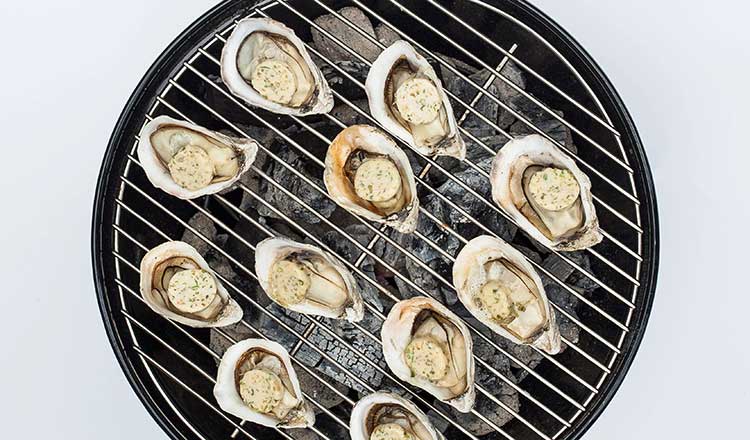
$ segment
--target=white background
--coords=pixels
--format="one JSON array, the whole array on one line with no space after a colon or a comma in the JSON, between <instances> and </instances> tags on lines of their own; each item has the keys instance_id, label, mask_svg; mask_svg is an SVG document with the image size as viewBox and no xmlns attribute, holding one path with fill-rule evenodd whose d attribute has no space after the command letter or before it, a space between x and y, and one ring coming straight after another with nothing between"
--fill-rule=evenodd
<instances>
[{"instance_id":1,"label":"white background","mask_svg":"<svg viewBox=\"0 0 750 440\"><path fill-rule=\"evenodd\" d=\"M125 101L152 61L178 33L211 6L200 0L50 1L4 1L0 7L0 40L3 44L0 66L0 186L4 195L0 209L2 287L0 329L0 438L157 439L166 437L138 402L118 367L105 336L92 286L89 233L95 181L107 140ZM608 409L584 438L591 439L746 438L750 382L747 316L750 311L748 272L748 200L750 40L747 21L749 9L744 1L666 1L536 0L536 4L554 18L585 46L607 73L623 97L643 137L657 186L661 219L661 266L657 296L646 337L629 375Z\"/></svg>"}]
</instances>

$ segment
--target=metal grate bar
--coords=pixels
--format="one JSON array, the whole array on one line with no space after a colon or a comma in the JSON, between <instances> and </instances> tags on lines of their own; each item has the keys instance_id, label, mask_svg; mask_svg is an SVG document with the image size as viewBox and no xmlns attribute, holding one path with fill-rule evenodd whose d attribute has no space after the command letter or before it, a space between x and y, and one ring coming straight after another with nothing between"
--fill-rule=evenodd
<instances>
[{"instance_id":1,"label":"metal grate bar","mask_svg":"<svg viewBox=\"0 0 750 440\"><path fill-rule=\"evenodd\" d=\"M371 63L360 55L355 52L339 40L310 20L295 11L295 13L323 33L336 41L340 46L348 51L353 55L358 57L366 64L371 65ZM305 44L308 50L314 53L349 79L364 89L364 85L342 69L336 65L309 45ZM584 274L630 307L633 308L634 304L589 273L584 271ZM489 174L487 172L471 161L467 159L464 162L476 170L485 177L489 178ZM494 210L498 211L502 215L509 220L513 222L504 212L499 211L497 207L479 195L473 192L474 195L484 202ZM594 255L610 266L617 267L608 260L599 254ZM566 257L555 251L554 252L561 258L575 267L575 263ZM362 110L350 103L348 103L355 111L369 118ZM484 116L477 112L468 104L463 103L467 107L467 111L471 111L483 117ZM203 50L203 54L218 64L219 61ZM370 35L360 29L355 27L358 32L360 32L368 38L372 38ZM458 97L457 97L446 90L447 93L458 100ZM619 246L624 246L620 241L614 243ZM325 115L330 119L336 119L329 115ZM478 138L477 141L484 145L488 149L490 148L483 144ZM224 41L223 37L217 35L218 38ZM381 43L374 39L379 45L384 47ZM488 150L494 155L494 150ZM466 190L474 191L469 188L465 187ZM446 172L449 177L453 176ZM626 252L631 249L625 248ZM337 97L342 98L337 93ZM464 133L469 134L464 129ZM502 130L499 126L497 129ZM460 185L461 182L456 180ZM578 270L582 270L579 266ZM505 134L509 137L511 135ZM424 155L423 158L427 159ZM377 122L373 120L376 124Z\"/></svg>"},{"instance_id":2,"label":"metal grate bar","mask_svg":"<svg viewBox=\"0 0 750 440\"><path fill-rule=\"evenodd\" d=\"M325 325L318 325L319 329L323 330L354 353L358 353L361 359L389 379L398 384L408 393L422 402L432 410L467 435L477 440L479 439L469 432L449 416L440 411L436 407L403 384L396 378L354 347ZM132 188L139 192L152 203L171 216L203 241L215 248L226 258L231 259L229 255L204 236L165 207L143 192L136 186L123 177L120 178L125 182L129 183ZM299 338L303 339L301 335L269 312L220 274L214 274L225 284L229 286L265 314L281 325L287 330ZM356 375L350 372L337 361L310 342L309 346L335 365L350 377L371 392L375 391L372 387ZM509 440L513 440L513 438L492 421L474 409L471 413L486 423ZM132 214L136 215L144 224L166 236L160 229L140 216L125 204L119 201L119 205L124 207ZM354 324L361 332L379 343L378 339L367 330L355 323ZM550 439L540 431L538 433L542 438ZM253 273L243 266L245 272ZM531 430L538 431L535 426ZM520 422L524 420L519 418Z\"/></svg>"},{"instance_id":3,"label":"metal grate bar","mask_svg":"<svg viewBox=\"0 0 750 440\"><path fill-rule=\"evenodd\" d=\"M212 82L199 71L189 64L185 64L186 67L248 113L273 130L302 153L323 167L322 161L285 135L246 106L242 104L222 88ZM536 268L555 281L563 288L591 307L604 317L625 331L627 331L627 327L616 319L581 295L533 260L527 260ZM496 212L512 222L508 215L494 205L488 202L474 190L459 179L454 176L432 159L422 156L428 163L439 169L449 177ZM212 109L176 82L170 80L170 83L225 123L232 127L236 132L249 138L249 135ZM471 221L477 224L493 236L497 235L489 230L450 200L417 177L417 182L450 205ZM327 192L318 187L306 177L281 161L279 162L327 197ZM334 91L336 97L350 104L354 110L360 112L364 117L372 118L367 114ZM631 309L635 306L619 294L619 299L623 300ZM556 251L551 251L564 260L569 259ZM328 115L329 118L343 126L336 118ZM200 50L203 54L210 57L205 50ZM311 130L305 123L300 124ZM581 269L581 274L589 274ZM426 212L422 206L419 211ZM176 111L175 107L169 106L172 110ZM273 159L279 160L274 154Z\"/></svg>"},{"instance_id":4,"label":"metal grate bar","mask_svg":"<svg viewBox=\"0 0 750 440\"><path fill-rule=\"evenodd\" d=\"M238 133L244 136L249 136L244 131L216 112L185 89L175 82L170 83L187 95L197 103L204 107L215 116L231 127ZM329 198L328 194L308 178L280 159L266 148L262 146L261 147L267 154L325 196ZM287 141L293 145L303 153L314 158L310 153L305 150L298 144L277 129L260 118L250 110L244 107L246 111L253 115ZM531 260L527 260L531 263L534 264L547 275L556 280L564 288L569 291L597 310L599 308L558 279L548 271ZM429 294L412 282L409 278L402 275L381 259L375 255L370 255L390 269L405 282L425 295L429 296ZM356 245L360 247L361 245L321 215L308 207L311 212L350 240ZM382 237L401 250L405 255L414 257L412 259L417 263L425 264L405 250L387 236L383 235ZM291 198L301 205L307 206L303 201L287 191L282 187L278 187L283 191ZM355 217L364 225L377 233L378 231L367 222L357 217ZM267 178L262 171L252 166L254 171L276 185L273 180ZM168 107L183 117L187 117L171 105ZM615 320L614 322L626 330L626 327ZM481 337L486 337L479 332L476 333ZM605 317L609 315L602 311ZM491 344L496 345L492 341L488 340ZM432 270L428 266L425 270ZM469 328L474 328L470 324ZM447 286L449 289L453 286ZM320 162L316 157L316 161Z\"/></svg>"},{"instance_id":5,"label":"metal grate bar","mask_svg":"<svg viewBox=\"0 0 750 440\"><path fill-rule=\"evenodd\" d=\"M564 337L563 341L570 350L563 356L555 357L535 348L534 356L522 361L518 358L528 356L520 352L516 355L500 346L471 322L465 322L474 336L487 343L497 354L502 354L510 363L535 380L520 381L522 376L514 377L516 369L503 371L503 365L493 366L494 360L486 360L474 355L477 364L491 375L477 385L477 391L491 401L490 407L478 406L471 411L473 415L507 439L536 438L550 440L560 437L585 412L610 374L627 335L640 283L640 264L644 260L641 254L643 230L640 225L639 201L635 188L634 172L629 163L623 144L606 111L590 87L570 63L549 43L527 26L503 11L495 11L515 22L549 48L577 77L594 101L577 101L518 58L516 54L517 44L509 45L507 49L494 42L455 13L435 0L426 1L436 9L435 14L447 14L449 20L470 31L466 34L476 38L504 55L496 67L492 67L412 11L406 8L400 0L388 0L401 12L436 34L469 58L488 70L490 75L480 84L451 65L449 61L422 46L384 18L361 0L352 0L358 7L413 44L424 54L429 55L477 92L464 100L446 90L450 97L464 107L458 119L459 129L466 139L489 154L494 156L496 146L490 146L464 127L463 123L469 115L474 115L496 133L511 138L510 134L475 106L485 96L517 119L561 148L566 148L529 120L501 101L488 89L492 83L500 80L549 115L586 141L587 145L602 152L619 166L606 165L610 169L624 170L620 175L627 175L633 193L625 189L571 151L572 157L633 203L635 208L635 220L630 219L607 202L594 195L596 203L614 216L603 219L621 222L636 234L636 241L615 237L603 229L604 235L615 248L609 246L588 250L592 262L602 261L594 266L598 276L590 269L585 269L583 263L577 263L564 254L548 249L566 264L565 273L580 274L607 292L604 298L615 298L616 311L603 308L611 304L592 300L590 295L581 293L571 285L564 282L568 275L554 275L541 264L526 257L530 264L578 301L577 312L586 309L580 318L565 310L566 302L551 303L555 310L567 319L581 331L582 336L591 336L573 342ZM115 286L119 291L122 308L119 312L130 330L133 347L152 380L179 418L200 438L199 433L171 401L172 397L161 387L162 377L153 375L160 372L223 417L234 429L231 438L241 435L256 440L243 426L245 421L237 422L216 407L199 379L194 387L182 381L176 374L196 372L213 384L215 379L201 368L202 363L191 360L192 349L183 350L184 344L178 339L164 338L152 327L152 321L139 319L138 314L127 309L125 300L133 299L143 302L137 288L129 287L125 280L132 277L121 278L120 267L125 266L138 273L139 268L118 251L121 238L125 238L144 251L149 249L121 226L121 213L139 221L152 230L159 237L170 241L169 236L160 228L161 224L150 219L152 213L148 208L141 215L142 203L149 203L158 209L153 212L159 217L164 213L178 224L183 231L191 233L228 261L240 277L247 275L251 280L257 280L254 269L241 263L220 245L202 233L181 217L181 210L171 210L172 204L162 204L159 197L151 196L147 190L132 174L133 166L141 167L135 155L136 143L124 163L124 170L120 176L120 188L115 203L115 220L112 224L116 248L111 251L116 269ZM281 223L264 224L263 217L254 218L250 212L245 212L234 199L235 193L230 196L215 194L198 201L188 200L183 205L190 212L202 214L224 233L254 253L255 249L255 236L249 239L234 230L233 221L244 221L267 236L278 236L277 228L282 231L289 227L318 246L340 257L341 261L360 279L372 286L385 297L396 302L400 299L373 274L365 272L362 263L370 259L418 294L434 298L442 302L442 294L430 292L412 280L407 269L398 270L375 251L375 245L383 240L397 252L398 258L405 257L434 279L440 289L456 290L442 269L436 270L428 263L434 256L428 258L397 241L399 235L393 235L387 226L374 224L358 216L350 216L355 223L364 225L371 235L366 243L362 243L324 215L314 209L305 201L261 169L261 165L255 164L250 167L260 183L269 185L318 219L321 225L335 232L357 249L346 258L324 243L314 231L307 229L264 198L258 191L240 182L236 185L244 200L251 200L255 207L265 206ZM275 325L298 338L290 351L295 367L302 369L341 398L348 405L342 417L339 406L335 413L306 393L305 398L323 412L336 425L348 429L348 420L344 420L354 401L334 385L334 381L314 366L309 367L295 356L302 347L308 346L346 378L368 392L374 392L374 384L347 369L348 360L339 360L314 343L313 332L319 331L364 363L386 381L394 384L449 425L474 440L481 440L447 410L438 407L431 397L425 398L402 382L377 360L369 358L366 350L357 347L321 318L310 317L306 326L293 327L284 321L282 311L265 309L251 293L242 290L227 278L217 273L222 283L233 292L233 296L271 320ZM149 119L166 109L187 121L193 120L180 109L187 103L199 105L187 107L191 116L193 111L204 112L242 137L252 138L250 132L234 123L219 110L200 98L201 94L193 91L207 89L220 92L220 99L237 106L238 110L254 118L252 124L268 128L287 148L320 167L324 166L322 161L275 125L275 121L241 102L227 91L223 85L214 81L201 71L205 70L203 58L219 66L219 60L211 54L236 25L236 20L202 42L163 86L145 118ZM591 137L505 76L502 70L509 61L513 62L610 132L620 148L621 157L609 151ZM499 236L487 226L469 213L473 208L464 209L429 183L432 176L427 174L433 169L455 183L483 205L517 226L515 222L491 201L436 161L417 152L417 157L425 162L416 178L418 184L443 204L445 212L450 208L451 218L455 213L486 234ZM296 6L287 0L275 0L253 9L250 15L269 17L269 12L276 11L288 18L290 12L365 65L372 65L368 60L306 16L310 9ZM318 194L331 200L324 187L261 144L270 164L283 166L285 171L289 171L296 184L301 180ZM331 114L320 116L326 124L326 129L320 129L316 122L311 124L291 115L288 120L304 130L305 136L311 135L327 146L331 141L327 133L329 122L342 128L347 126L339 118ZM431 212L424 206L420 206L420 213L447 235L453 242L466 244L471 237L463 236L459 227L455 229L438 215L442 210ZM431 255L437 254L441 265L455 262L455 251L441 247L442 238L433 240L419 230L413 234L414 240L429 246ZM315 4L340 20L374 45L385 48L382 43L336 11L323 0L315 0ZM221 359L219 353L196 337L186 328L177 323L167 320L172 327L187 338L186 343L195 345L215 360ZM364 89L364 84L310 45L303 42L309 52L334 69L359 88ZM521 408L515 409L501 400L494 377L517 393ZM379 125L366 111L352 103L337 90L332 91L338 103L346 105L375 125ZM382 344L380 337L358 322L350 326L377 346ZM133 330L143 332L160 345L153 355L146 352L152 346L139 343ZM518 421L506 426L491 419L498 411L507 413ZM383 320L387 311L382 312L372 303L364 302L369 314L372 318ZM260 338L268 339L260 328L243 319L239 324ZM472 160L466 160L462 163L477 172L479 176L489 178L489 173ZM544 375L535 371L531 364L540 360L548 361L543 369ZM221 329L212 329L221 337L230 342L236 342L232 335ZM312 431L325 440L337 437L313 427ZM597 115L580 102L593 102L599 106ZM173 355L188 367L185 371L181 365L173 365L167 362ZM295 440L289 432L277 429L278 433L288 440ZM134 205L127 201L136 195L140 204ZM602 196L614 194L607 188L602 188ZM632 287L630 295L621 294L622 285L627 290ZM553 374L549 368L558 368L563 375ZM157 355L162 353L168 356L163 360ZM490 7L474 0L468 1ZM552 390L554 395L547 394L547 389ZM225 216L232 221L222 221ZM171 94L179 94L173 100ZM216 199L218 205L209 202ZM605 274L598 273L604 267ZM631 257L635 267L630 266ZM179 369L170 371L171 366ZM204 356L200 360L209 360ZM161 350L162 345L167 351Z\"/></svg>"},{"instance_id":6,"label":"metal grate bar","mask_svg":"<svg viewBox=\"0 0 750 440\"><path fill-rule=\"evenodd\" d=\"M518 391L523 392L518 386L509 379L502 375L496 370L482 359L475 356L477 361ZM388 295L393 301L398 301L398 299L372 279L359 270L357 267L353 267L350 263L346 262L347 265L351 267L361 276L372 284L380 289L384 293ZM213 221L219 225L234 237L239 239L250 248L254 250L254 246L247 243L237 234L221 222L208 212L200 210ZM480 391L484 391L487 395L502 407L524 423L527 423L530 428L535 429L535 427L527 422L506 405L487 392L480 387L478 387ZM382 319L386 317L376 309L368 304L366 304L370 312ZM141 189L136 187L127 180L123 179L131 186L144 196L149 198L154 203L158 203L146 195ZM315 240L317 244L325 248L335 254L335 252L323 243L310 235L306 234L311 238ZM557 419L559 418L562 424L567 423L553 412L545 407L541 407L552 415ZM251 218L237 208L227 202L227 206L232 206L239 213L243 214L243 217L250 219ZM364 332L377 342L381 342L374 336L360 328ZM267 206L275 210L278 216L284 214L276 210L269 204ZM262 198L253 192L253 196L262 201ZM293 224L294 224L292 220L285 216L284 219ZM242 185L243 189L252 193L246 186ZM164 210L168 211L166 208L159 204L159 207ZM267 180L271 181L270 177L263 175ZM137 162L134 158L130 157L130 161ZM262 173L262 171L255 169L256 172ZM563 369L569 371L562 366L559 366ZM270 182L276 185L278 184L274 182ZM593 358L591 362L596 362ZM346 234L342 231L339 231L343 234ZM306 338L307 335L302 334ZM258 222L252 222L255 224ZM305 228L299 228L303 230Z\"/></svg>"}]
</instances>

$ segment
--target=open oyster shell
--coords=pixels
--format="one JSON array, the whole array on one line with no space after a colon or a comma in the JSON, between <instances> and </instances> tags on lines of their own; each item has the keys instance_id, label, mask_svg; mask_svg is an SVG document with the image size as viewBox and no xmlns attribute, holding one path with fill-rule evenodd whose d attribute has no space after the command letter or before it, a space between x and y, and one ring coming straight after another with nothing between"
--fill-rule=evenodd
<instances>
[{"instance_id":1,"label":"open oyster shell","mask_svg":"<svg viewBox=\"0 0 750 440\"><path fill-rule=\"evenodd\" d=\"M303 396L297 375L291 363L290 356L283 346L275 342L261 339L247 339L230 346L221 359L213 392L217 402L223 410L244 420L270 427L287 428L303 428L312 426L315 421L314 412Z\"/></svg>"},{"instance_id":2,"label":"open oyster shell","mask_svg":"<svg viewBox=\"0 0 750 440\"><path fill-rule=\"evenodd\" d=\"M327 189L334 201L348 211L374 221L386 224L395 228L402 233L411 233L416 229L419 203L413 171L406 155L389 136L377 128L365 125L354 125L340 132L329 147L325 161L324 181Z\"/></svg>"},{"instance_id":3,"label":"open oyster shell","mask_svg":"<svg viewBox=\"0 0 750 440\"><path fill-rule=\"evenodd\" d=\"M453 283L459 298L469 312L495 332L517 344L532 345L551 354L560 352L560 335L556 322L555 314L550 305L542 282L538 274L522 254L507 243L500 239L488 236L480 236L471 240L459 253L453 265Z\"/></svg>"},{"instance_id":4,"label":"open oyster shell","mask_svg":"<svg viewBox=\"0 0 750 440\"><path fill-rule=\"evenodd\" d=\"M588 248L600 242L602 237L591 193L591 183L588 177L578 168L573 160L545 138L536 134L512 140L500 149L493 161L490 176L493 200L510 215L524 231L543 244L560 251L570 251Z\"/></svg>"},{"instance_id":5,"label":"open oyster shell","mask_svg":"<svg viewBox=\"0 0 750 440\"><path fill-rule=\"evenodd\" d=\"M221 75L223 81L231 92L251 105L265 109L275 113L301 116L327 113L333 108L333 97L330 88L321 72L311 59L302 42L291 29L279 22L266 18L245 18L239 22L225 44L221 57Z\"/></svg>"},{"instance_id":6,"label":"open oyster shell","mask_svg":"<svg viewBox=\"0 0 750 440\"><path fill-rule=\"evenodd\" d=\"M232 138L193 124L166 116L160 116L153 119L142 128L137 150L138 158L148 178L154 186L180 199L192 199L209 194L216 193L231 186L249 169L255 159L258 148L257 142L251 139Z\"/></svg>"},{"instance_id":7,"label":"open oyster shell","mask_svg":"<svg viewBox=\"0 0 750 440\"><path fill-rule=\"evenodd\" d=\"M431 298L423 297L416 297L396 303L389 313L381 329L384 357L389 367L398 378L431 394L440 400L451 405L461 412L470 412L475 402L475 394L474 373L475 367L472 349L472 338L466 325L453 313L444 306Z\"/></svg>"},{"instance_id":8,"label":"open oyster shell","mask_svg":"<svg viewBox=\"0 0 750 440\"><path fill-rule=\"evenodd\" d=\"M338 259L317 247L293 241L286 238L276 237L263 240L256 247L255 269L260 284L270 299L285 308L300 313L338 319L345 319L351 322L360 321L363 317L363 301L356 282L351 274Z\"/></svg>"},{"instance_id":9,"label":"open oyster shell","mask_svg":"<svg viewBox=\"0 0 750 440\"><path fill-rule=\"evenodd\" d=\"M223 285L200 254L189 244L178 241L169 241L153 248L142 259L140 265L140 291L147 305L156 312L167 318L189 326L198 328L221 327L236 323L242 319L243 311L237 302L232 299Z\"/></svg>"},{"instance_id":10,"label":"open oyster shell","mask_svg":"<svg viewBox=\"0 0 750 440\"><path fill-rule=\"evenodd\" d=\"M380 54L371 67L366 80L366 89L371 114L387 131L413 147L422 154L429 156L452 156L462 160L465 156L466 149L465 144L459 133L451 105L439 79L431 65L406 41L398 40Z\"/></svg>"},{"instance_id":11,"label":"open oyster shell","mask_svg":"<svg viewBox=\"0 0 750 440\"><path fill-rule=\"evenodd\" d=\"M388 439L392 438L418 440L444 440L443 434L436 430L426 415L416 405L396 394L385 392L375 392L360 399L354 407L350 419L350 435L352 440Z\"/></svg>"}]
</instances>

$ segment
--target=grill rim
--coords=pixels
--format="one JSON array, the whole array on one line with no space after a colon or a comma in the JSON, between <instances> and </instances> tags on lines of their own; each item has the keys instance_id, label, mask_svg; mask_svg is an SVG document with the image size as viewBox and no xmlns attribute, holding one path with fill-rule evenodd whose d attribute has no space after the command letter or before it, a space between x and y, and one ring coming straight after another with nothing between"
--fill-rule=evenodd
<instances>
[{"instance_id":1,"label":"grill rim","mask_svg":"<svg viewBox=\"0 0 750 440\"><path fill-rule=\"evenodd\" d=\"M241 0L225 0L205 12L174 38L150 66L127 101L110 136L100 169L95 192L92 219L92 262L97 300L105 329L116 358L133 390L156 422L169 437L176 440L186 438L181 427L184 423L171 410L161 394L154 391L154 384L144 382L135 364L140 359L130 355L115 321L117 306L113 308L107 294L114 275L106 263L110 250L114 248L114 234L109 227L115 212L113 200L119 186L111 184L113 170L121 165L118 156L127 155L128 138L137 128L160 90L180 64L174 62L182 60L207 38L207 31L214 30L230 16L245 16L254 9L272 0L261 0L249 5ZM632 147L635 189L642 188L643 192L639 194L641 222L653 225L643 231L642 244L641 284L636 301L638 312L630 322L629 329L621 345L629 347L611 363L611 372L598 389L603 391L591 400L597 400L571 422L572 426L563 438L578 439L590 428L610 402L623 382L634 360L643 339L652 308L656 289L659 260L659 227L656 191L643 145L633 120L622 99L605 73L583 47L566 31L546 14L524 0L469 0L473 3L484 3L501 9L504 3L511 2L524 14L534 17L534 25L524 22L548 41L552 39L565 46L554 45L585 79L604 106L612 109L608 114L613 126L622 126L620 133L623 140Z\"/></svg>"}]
</instances>

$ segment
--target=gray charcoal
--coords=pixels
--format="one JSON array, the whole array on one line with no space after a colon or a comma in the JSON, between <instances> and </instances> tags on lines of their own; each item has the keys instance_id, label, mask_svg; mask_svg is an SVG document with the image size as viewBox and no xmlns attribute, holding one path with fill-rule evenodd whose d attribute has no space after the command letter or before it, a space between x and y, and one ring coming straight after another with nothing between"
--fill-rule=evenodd
<instances>
[{"instance_id":1,"label":"gray charcoal","mask_svg":"<svg viewBox=\"0 0 750 440\"><path fill-rule=\"evenodd\" d=\"M400 35L393 30L387 25L384 23L379 23L375 28L375 34L379 42L386 46L386 47L401 39Z\"/></svg>"},{"instance_id":2,"label":"gray charcoal","mask_svg":"<svg viewBox=\"0 0 750 440\"><path fill-rule=\"evenodd\" d=\"M319 63L321 66L321 71L331 87L351 101L356 100L366 99L366 94L364 89L358 84L350 79L353 78L361 83L365 83L369 68L367 64L357 61L338 61L334 63L335 67L327 63Z\"/></svg>"},{"instance_id":3,"label":"gray charcoal","mask_svg":"<svg viewBox=\"0 0 750 440\"><path fill-rule=\"evenodd\" d=\"M199 254L204 255L210 250L213 249L206 240L213 242L217 236L217 229L213 221L207 216L201 212L198 212L192 216L187 223L205 238L205 240L187 229L183 232L182 240L195 248Z\"/></svg>"},{"instance_id":4,"label":"gray charcoal","mask_svg":"<svg viewBox=\"0 0 750 440\"><path fill-rule=\"evenodd\" d=\"M542 110L532 112L523 112L522 114L535 126L556 141L575 154L578 150L573 143L571 130L561 122ZM509 133L515 137L519 137L538 133L530 125L518 119L509 129ZM557 114L562 116L562 112L556 111Z\"/></svg>"},{"instance_id":5,"label":"gray charcoal","mask_svg":"<svg viewBox=\"0 0 750 440\"><path fill-rule=\"evenodd\" d=\"M365 124L369 122L369 120L346 103L342 103L335 106L331 111L331 115L346 125L349 126L357 124ZM364 100L358 100L353 102L356 106L367 114L368 110L368 103Z\"/></svg>"},{"instance_id":6,"label":"gray charcoal","mask_svg":"<svg viewBox=\"0 0 750 440\"><path fill-rule=\"evenodd\" d=\"M256 337L255 333L242 323L238 323L227 326L221 328L221 332L232 338L231 340L221 334L215 329L211 329L210 334L210 339L209 348L219 356L222 356L229 347L235 343L249 338Z\"/></svg>"},{"instance_id":7,"label":"gray charcoal","mask_svg":"<svg viewBox=\"0 0 750 440\"><path fill-rule=\"evenodd\" d=\"M301 428L297 428L293 429L289 429L285 431L292 439L297 440L317 440L321 437L315 432L309 429ZM313 406L314 409L318 409L316 408Z\"/></svg>"},{"instance_id":8,"label":"gray charcoal","mask_svg":"<svg viewBox=\"0 0 750 440\"><path fill-rule=\"evenodd\" d=\"M317 378L301 368L295 368L300 384L302 390L320 404L326 408L331 408L343 402L343 398L329 387L323 381L332 386L342 394L346 396L348 388L338 383L328 381L325 375L316 372ZM316 413L321 413L320 409L316 405L311 405Z\"/></svg>"},{"instance_id":9,"label":"gray charcoal","mask_svg":"<svg viewBox=\"0 0 750 440\"><path fill-rule=\"evenodd\" d=\"M497 97L504 103L508 104L513 102L514 100L519 101L527 98L522 98L522 95L506 82L500 79L496 78L493 83L497 88ZM500 73L511 82L522 89L526 89L526 83L524 74L518 66L514 62L509 61ZM516 118L507 110L501 107L498 116L497 121L499 126L504 129L508 129ZM515 109L512 104L510 107Z\"/></svg>"},{"instance_id":10,"label":"gray charcoal","mask_svg":"<svg viewBox=\"0 0 750 440\"><path fill-rule=\"evenodd\" d=\"M301 199L314 211L328 219L337 206L324 193L314 188L291 171L286 167L274 161L269 167L267 172L273 179L287 190ZM294 201L284 192L273 185L264 181L261 185L261 192L264 196L264 199L288 216L297 221L313 224L319 223L320 219L308 209ZM319 188L324 189L323 182L319 176L314 176L307 172L304 167L306 161L288 148L278 154L282 160L314 182ZM260 215L268 217L277 217L271 210L261 205L257 207Z\"/></svg>"},{"instance_id":11,"label":"gray charcoal","mask_svg":"<svg viewBox=\"0 0 750 440\"><path fill-rule=\"evenodd\" d=\"M280 344L291 353L299 342L299 338L266 314L262 314L259 318L260 324L260 329L265 336L274 341ZM274 303L272 303L265 307L272 314L285 324L299 334L304 334L307 328L311 323L309 318L305 316L282 308ZM294 356L307 366L316 366L320 361L322 356L307 343L302 343Z\"/></svg>"},{"instance_id":12,"label":"gray charcoal","mask_svg":"<svg viewBox=\"0 0 750 440\"><path fill-rule=\"evenodd\" d=\"M450 415L455 420L476 436L482 436L496 431L495 427L489 425L475 415L463 413L441 402L437 402L439 407ZM513 419L513 415L501 407L488 397L479 394L474 409L493 423L496 427L501 427ZM487 389L492 393L494 397L501 401L515 412L519 410L520 404L517 392L509 384L496 378L493 387Z\"/></svg>"},{"instance_id":13,"label":"gray charcoal","mask_svg":"<svg viewBox=\"0 0 750 440\"><path fill-rule=\"evenodd\" d=\"M380 299L378 289L368 280L376 280L375 269L375 263L371 257L367 255L358 267L365 275L366 279L352 270L365 303L372 305L380 311L383 311L383 305ZM338 231L329 231L322 237L322 241L332 248L336 255L340 258L354 264L363 252L360 248L355 245L349 238L343 237ZM365 226L361 224L349 225L344 229L347 234L366 247L374 233Z\"/></svg>"},{"instance_id":14,"label":"gray charcoal","mask_svg":"<svg viewBox=\"0 0 750 440\"><path fill-rule=\"evenodd\" d=\"M333 14L327 14L314 19L315 23L369 61L374 61L380 52L378 46L371 42L359 32ZM323 55L333 61L342 61L354 59L354 56L345 50L338 43L326 36L314 27L311 28L314 45ZM355 7L346 7L336 11L350 21L357 27L372 36L376 37L372 24L363 11Z\"/></svg>"},{"instance_id":15,"label":"gray charcoal","mask_svg":"<svg viewBox=\"0 0 750 440\"><path fill-rule=\"evenodd\" d=\"M570 284L583 290L584 293L589 294L600 287L599 285L581 272L577 270L572 273L568 280ZM577 251L575 252L566 252L565 255L577 264L588 273L593 273L592 270L589 253L582 251Z\"/></svg>"},{"instance_id":16,"label":"gray charcoal","mask_svg":"<svg viewBox=\"0 0 750 440\"><path fill-rule=\"evenodd\" d=\"M557 255L551 253L543 260L542 265L549 272L560 280L565 281L575 270L572 266ZM549 278L546 274L540 273L546 285Z\"/></svg>"},{"instance_id":17,"label":"gray charcoal","mask_svg":"<svg viewBox=\"0 0 750 440\"><path fill-rule=\"evenodd\" d=\"M499 105L462 78L456 75L452 75L446 82L445 87L458 97L463 103L470 104L478 97L478 99L473 107L476 111L494 123L497 120ZM452 104L458 122L464 127L489 127L485 121L472 112L469 112L464 105L454 101ZM468 76L469 80L481 86L484 86L491 74L485 69ZM497 96L498 89L493 81L486 89L492 96ZM464 114L466 114L465 119L461 122Z\"/></svg>"}]
</instances>

